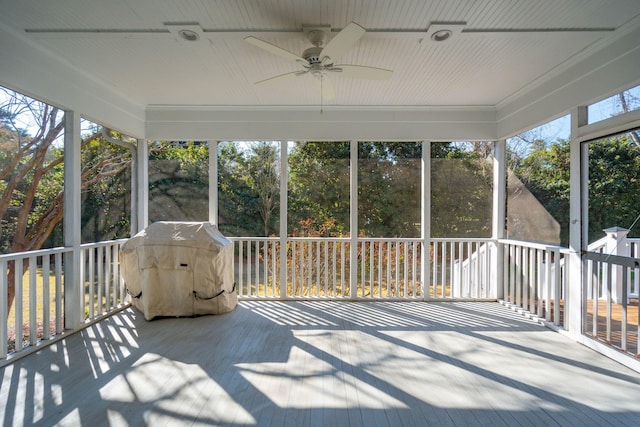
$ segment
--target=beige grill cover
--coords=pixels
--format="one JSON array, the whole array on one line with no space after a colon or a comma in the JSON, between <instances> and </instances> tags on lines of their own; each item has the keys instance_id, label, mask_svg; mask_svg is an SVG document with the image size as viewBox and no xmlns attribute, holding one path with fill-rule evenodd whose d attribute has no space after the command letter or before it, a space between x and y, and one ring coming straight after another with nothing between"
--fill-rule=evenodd
<instances>
[{"instance_id":1,"label":"beige grill cover","mask_svg":"<svg viewBox=\"0 0 640 427\"><path fill-rule=\"evenodd\" d=\"M220 233L215 224L198 222L156 222L131 238L121 248L122 273L128 290L132 297L132 304L144 314L145 319L150 320L157 316L188 316L225 313L234 309L237 304L237 295L234 284L233 244Z\"/></svg>"}]
</instances>

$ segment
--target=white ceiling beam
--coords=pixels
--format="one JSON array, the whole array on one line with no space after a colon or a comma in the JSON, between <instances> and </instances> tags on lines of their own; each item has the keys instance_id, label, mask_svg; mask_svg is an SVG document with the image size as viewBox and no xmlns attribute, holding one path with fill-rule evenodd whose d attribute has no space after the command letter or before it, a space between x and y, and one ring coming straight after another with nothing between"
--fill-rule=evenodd
<instances>
[{"instance_id":1,"label":"white ceiling beam","mask_svg":"<svg viewBox=\"0 0 640 427\"><path fill-rule=\"evenodd\" d=\"M187 139L204 140L208 139L267 140L281 138L283 134L294 140L395 140L399 141L431 139L443 141L494 140L496 136L495 110L490 107L448 108L394 108L352 107L324 109L322 115L318 107L298 108L269 108L208 107L152 106L147 109L146 122L146 134L148 139Z\"/></svg>"}]
</instances>

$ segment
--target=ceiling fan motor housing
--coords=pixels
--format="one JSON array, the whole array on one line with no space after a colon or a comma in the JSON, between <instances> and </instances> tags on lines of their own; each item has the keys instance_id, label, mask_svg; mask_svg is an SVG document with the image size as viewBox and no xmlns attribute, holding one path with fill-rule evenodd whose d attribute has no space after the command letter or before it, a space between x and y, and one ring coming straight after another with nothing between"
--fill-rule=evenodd
<instances>
[{"instance_id":1,"label":"ceiling fan motor housing","mask_svg":"<svg viewBox=\"0 0 640 427\"><path fill-rule=\"evenodd\" d=\"M301 56L311 64L318 64L322 61L320 60L322 59L320 55L323 49L320 47L315 46L305 50Z\"/></svg>"}]
</instances>

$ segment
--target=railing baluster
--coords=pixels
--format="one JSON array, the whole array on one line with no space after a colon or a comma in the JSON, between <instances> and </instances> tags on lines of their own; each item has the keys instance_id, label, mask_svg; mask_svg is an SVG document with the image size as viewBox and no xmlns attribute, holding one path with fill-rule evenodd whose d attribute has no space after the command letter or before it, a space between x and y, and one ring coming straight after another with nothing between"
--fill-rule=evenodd
<instances>
[{"instance_id":1,"label":"railing baluster","mask_svg":"<svg viewBox=\"0 0 640 427\"><path fill-rule=\"evenodd\" d=\"M387 243L384 241L380 241L378 248L378 266L377 271L378 293L379 297L383 297L383 265L384 249ZM385 296L389 297L388 291Z\"/></svg>"},{"instance_id":2,"label":"railing baluster","mask_svg":"<svg viewBox=\"0 0 640 427\"><path fill-rule=\"evenodd\" d=\"M118 287L118 283L119 275L117 270L118 260L117 256L116 245L110 245L111 259L111 276L112 280L111 287L112 298L111 307L115 308L117 307Z\"/></svg>"},{"instance_id":3,"label":"railing baluster","mask_svg":"<svg viewBox=\"0 0 640 427\"><path fill-rule=\"evenodd\" d=\"M288 296L292 296L296 294L297 273L296 268L296 241L291 241L291 269L290 279L291 283L291 294Z\"/></svg>"},{"instance_id":4,"label":"railing baluster","mask_svg":"<svg viewBox=\"0 0 640 427\"><path fill-rule=\"evenodd\" d=\"M421 292L418 292L418 278L417 259L418 255L417 253L419 246L420 242L412 242L411 244L412 250L412 254L411 258L412 262L411 268L412 274L411 278L412 280L412 297L419 297Z\"/></svg>"},{"instance_id":5,"label":"railing baluster","mask_svg":"<svg viewBox=\"0 0 640 427\"><path fill-rule=\"evenodd\" d=\"M50 283L50 254L46 254L42 256L42 275L43 293L42 297L43 309L43 339L49 339L51 334L50 333L50 316L51 312Z\"/></svg>"},{"instance_id":6,"label":"railing baluster","mask_svg":"<svg viewBox=\"0 0 640 427\"><path fill-rule=\"evenodd\" d=\"M432 242L433 248L433 253L428 262L432 263L432 281L431 285L433 289L428 292L436 298L438 296L437 289L438 265L439 247L439 242L435 241Z\"/></svg>"},{"instance_id":7,"label":"railing baluster","mask_svg":"<svg viewBox=\"0 0 640 427\"><path fill-rule=\"evenodd\" d=\"M275 297L280 295L280 286L282 286L279 280L279 271L277 271L277 265L276 260L279 259L280 255L279 251L282 250L279 242L273 241L271 243L272 257L271 258L272 264L272 274L271 278L272 286L272 296Z\"/></svg>"},{"instance_id":8,"label":"railing baluster","mask_svg":"<svg viewBox=\"0 0 640 427\"><path fill-rule=\"evenodd\" d=\"M260 270L259 257L260 253L259 242L253 239L251 242L250 254L251 252L252 274L251 282L252 286L252 293L251 291L252 296L260 296Z\"/></svg>"},{"instance_id":9,"label":"railing baluster","mask_svg":"<svg viewBox=\"0 0 640 427\"><path fill-rule=\"evenodd\" d=\"M109 247L105 247L105 254L104 269L105 273L104 288L104 299L105 311L103 312L108 312L110 309L111 287L111 267L110 269L111 261L111 251Z\"/></svg>"},{"instance_id":10,"label":"railing baluster","mask_svg":"<svg viewBox=\"0 0 640 427\"><path fill-rule=\"evenodd\" d=\"M324 294L324 298L329 296L328 288L329 290L329 272L331 263L329 260L329 245L333 246L333 242L329 241L325 241L323 246L324 250Z\"/></svg>"},{"instance_id":11,"label":"railing baluster","mask_svg":"<svg viewBox=\"0 0 640 427\"><path fill-rule=\"evenodd\" d=\"M593 324L592 327L592 333L594 337L597 337L598 331L598 304L599 296L598 277L597 273L598 269L598 265L595 261L589 260L587 265L588 271L588 277L591 281L592 312L593 312L592 319ZM585 326L587 324L585 321Z\"/></svg>"},{"instance_id":12,"label":"railing baluster","mask_svg":"<svg viewBox=\"0 0 640 427\"><path fill-rule=\"evenodd\" d=\"M399 296L400 292L400 246L398 240L395 243L395 252L394 256L395 266L395 285L393 289L393 296Z\"/></svg>"},{"instance_id":13,"label":"railing baluster","mask_svg":"<svg viewBox=\"0 0 640 427\"><path fill-rule=\"evenodd\" d=\"M440 248L440 275L441 297L444 298L446 297L447 289L446 283L447 257L447 242L443 241ZM450 292L449 296L453 296L453 293Z\"/></svg>"},{"instance_id":14,"label":"railing baluster","mask_svg":"<svg viewBox=\"0 0 640 427\"><path fill-rule=\"evenodd\" d=\"M313 281L312 283L313 277L313 242L307 240L306 244L307 254L307 286L305 294L311 296L313 295Z\"/></svg>"},{"instance_id":15,"label":"railing baluster","mask_svg":"<svg viewBox=\"0 0 640 427\"><path fill-rule=\"evenodd\" d=\"M63 322L62 300L63 296L62 287L63 287L62 272L62 253L56 253L54 257L55 271L55 278L56 308L56 333L61 333L64 327Z\"/></svg>"},{"instance_id":16,"label":"railing baluster","mask_svg":"<svg viewBox=\"0 0 640 427\"><path fill-rule=\"evenodd\" d=\"M337 261L337 249L339 241L338 243L334 241L332 244L332 264L331 262L332 267L332 271L333 275L332 274L331 291L331 296L337 296L336 291L337 269L338 262Z\"/></svg>"},{"instance_id":17,"label":"railing baluster","mask_svg":"<svg viewBox=\"0 0 640 427\"><path fill-rule=\"evenodd\" d=\"M612 270L613 268L611 264L606 264L606 340L609 344L611 341L611 322L612 300Z\"/></svg>"},{"instance_id":18,"label":"railing baluster","mask_svg":"<svg viewBox=\"0 0 640 427\"><path fill-rule=\"evenodd\" d=\"M14 295L15 323L15 343L14 347L16 352L22 350L23 346L23 272L23 259L18 259L14 261L15 274L14 283L15 291Z\"/></svg>"},{"instance_id":19,"label":"railing baluster","mask_svg":"<svg viewBox=\"0 0 640 427\"><path fill-rule=\"evenodd\" d=\"M320 270L321 250L320 246L320 242L319 240L314 243L316 243L315 248L316 269L315 280L316 286L316 291L315 293L317 297L321 296L321 292L322 287Z\"/></svg>"},{"instance_id":20,"label":"railing baluster","mask_svg":"<svg viewBox=\"0 0 640 427\"><path fill-rule=\"evenodd\" d=\"M341 275L340 279L341 285L341 296L346 296L346 289L349 289L350 284L348 282L346 274L346 256L347 242L341 242Z\"/></svg>"},{"instance_id":21,"label":"railing baluster","mask_svg":"<svg viewBox=\"0 0 640 427\"><path fill-rule=\"evenodd\" d=\"M268 273L269 259L268 250L269 246L267 241L265 241L262 246L263 260L263 286L264 290L262 294L265 296L269 296L269 280Z\"/></svg>"},{"instance_id":22,"label":"railing baluster","mask_svg":"<svg viewBox=\"0 0 640 427\"><path fill-rule=\"evenodd\" d=\"M551 257L552 251L544 251L545 267L545 272L544 276L545 278L543 285L545 290L544 301L544 316L546 321L551 321L551 299L552 287L551 289L552 278ZM559 269L559 261L557 257L555 259L556 265L556 269Z\"/></svg>"},{"instance_id":23,"label":"railing baluster","mask_svg":"<svg viewBox=\"0 0 640 427\"><path fill-rule=\"evenodd\" d=\"M234 241L234 258L236 257L235 253L237 248L238 253L237 258L237 263L234 259L234 267L235 269L234 274L234 278L236 281L236 285L237 293L239 297L245 295L243 288L243 263L243 241Z\"/></svg>"},{"instance_id":24,"label":"railing baluster","mask_svg":"<svg viewBox=\"0 0 640 427\"><path fill-rule=\"evenodd\" d=\"M392 296L392 269L391 265L392 255L392 242L387 242L386 247L386 256L387 260L386 271L386 280L387 296Z\"/></svg>"},{"instance_id":25,"label":"railing baluster","mask_svg":"<svg viewBox=\"0 0 640 427\"><path fill-rule=\"evenodd\" d=\"M28 258L29 264L29 345L35 345L38 339L37 334L37 280L36 272L37 260L37 256L32 256Z\"/></svg>"},{"instance_id":26,"label":"railing baluster","mask_svg":"<svg viewBox=\"0 0 640 427\"><path fill-rule=\"evenodd\" d=\"M95 314L94 307L94 290L95 282L94 284L95 266L95 258L94 260L95 252L95 248L87 248L85 252L88 252L88 275L87 279L88 283L88 313L90 318L94 318Z\"/></svg>"},{"instance_id":27,"label":"railing baluster","mask_svg":"<svg viewBox=\"0 0 640 427\"><path fill-rule=\"evenodd\" d=\"M8 308L6 303L4 304L0 304L0 359L4 359L7 355L8 351ZM0 259L0 294L2 301L7 301L8 295L8 282L7 284L8 276L8 262Z\"/></svg>"},{"instance_id":28,"label":"railing baluster","mask_svg":"<svg viewBox=\"0 0 640 427\"><path fill-rule=\"evenodd\" d=\"M408 244L409 243L405 242L401 245L403 245L403 252L404 256L403 267L403 271L404 275L403 280L403 295L401 296L407 297L408 295Z\"/></svg>"},{"instance_id":29,"label":"railing baluster","mask_svg":"<svg viewBox=\"0 0 640 427\"><path fill-rule=\"evenodd\" d=\"M97 288L98 292L97 299L97 305L96 314L100 316L103 312L102 308L103 300L103 294L104 272L104 265L103 248L101 245L97 250L98 281L97 279L98 284Z\"/></svg>"},{"instance_id":30,"label":"railing baluster","mask_svg":"<svg viewBox=\"0 0 640 427\"><path fill-rule=\"evenodd\" d=\"M622 310L621 333L621 347L623 351L627 351L627 324L628 316L627 312L628 304L628 270L626 266L621 267L622 273Z\"/></svg>"}]
</instances>

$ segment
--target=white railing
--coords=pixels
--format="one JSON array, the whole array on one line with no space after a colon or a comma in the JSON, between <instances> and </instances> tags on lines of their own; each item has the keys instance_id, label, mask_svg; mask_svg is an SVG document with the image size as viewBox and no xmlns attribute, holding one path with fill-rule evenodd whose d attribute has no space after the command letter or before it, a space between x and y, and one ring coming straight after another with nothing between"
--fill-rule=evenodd
<instances>
[{"instance_id":1,"label":"white railing","mask_svg":"<svg viewBox=\"0 0 640 427\"><path fill-rule=\"evenodd\" d=\"M234 249L235 282L238 296L245 297L280 298L280 279L279 275L280 265L280 242L278 238L249 238L233 237Z\"/></svg>"},{"instance_id":2,"label":"white railing","mask_svg":"<svg viewBox=\"0 0 640 427\"><path fill-rule=\"evenodd\" d=\"M363 238L358 240L358 255L357 298L361 299L372 298L380 298L423 299L423 291L421 275L421 265L423 258L423 245L421 239L375 238Z\"/></svg>"},{"instance_id":3,"label":"white railing","mask_svg":"<svg viewBox=\"0 0 640 427\"><path fill-rule=\"evenodd\" d=\"M510 304L537 315L558 326L564 326L565 292L565 284L566 276L565 259L566 249L558 246L547 245L508 240L499 240L503 245L503 287L504 300Z\"/></svg>"},{"instance_id":4,"label":"white railing","mask_svg":"<svg viewBox=\"0 0 640 427\"><path fill-rule=\"evenodd\" d=\"M640 309L637 304L631 306L628 282L629 278L640 276L640 259L624 256L610 255L605 253L587 252L585 256L586 260L586 272L587 286L584 290L583 298L585 302L583 312L583 323L586 334L601 340L623 351L630 352L636 355L640 355L640 325L637 320L640 313ZM618 284L620 293L616 299L615 289ZM634 317L635 321L630 321L630 317ZM630 312L635 309L635 313Z\"/></svg>"},{"instance_id":5,"label":"white railing","mask_svg":"<svg viewBox=\"0 0 640 427\"><path fill-rule=\"evenodd\" d=\"M281 253L281 242L279 238L232 238L235 248L235 275L239 298L277 298L384 299L426 299L433 298L496 299L495 284L491 281L496 244L490 239L432 239L431 276L423 280L423 263L426 254L422 240L414 238L359 238L354 250L357 263L352 271L352 246L350 238L286 238L286 253ZM282 271L282 264L286 264L286 270ZM355 277L355 285L350 283Z\"/></svg>"},{"instance_id":6,"label":"white railing","mask_svg":"<svg viewBox=\"0 0 640 427\"><path fill-rule=\"evenodd\" d=\"M309 297L322 298L344 298L350 296L350 243L348 238L288 238L287 243L287 282L286 297L304 298Z\"/></svg>"},{"instance_id":7,"label":"white railing","mask_svg":"<svg viewBox=\"0 0 640 427\"><path fill-rule=\"evenodd\" d=\"M493 240L480 238L474 239L463 239L459 238L453 239L436 238L431 240L432 244L431 265L431 281L429 287L429 296L433 298L491 299L496 299L496 286L492 279L492 273L495 269L495 244Z\"/></svg>"},{"instance_id":8,"label":"white railing","mask_svg":"<svg viewBox=\"0 0 640 427\"><path fill-rule=\"evenodd\" d=\"M0 255L0 293L1 297L0 312L0 359L5 359L9 354L15 356L65 332L65 298L64 257L72 253L72 248L55 248L12 254ZM96 320L128 305L124 284L120 274L119 251L120 245L127 240L118 240L81 245L80 252L81 265L80 270L83 309L85 322ZM14 292L14 301L10 308L7 304L10 286Z\"/></svg>"},{"instance_id":9,"label":"white railing","mask_svg":"<svg viewBox=\"0 0 640 427\"><path fill-rule=\"evenodd\" d=\"M632 258L640 258L640 239L626 237L628 230L617 227L604 230L608 235L588 245L588 252L596 253L606 255L626 256ZM635 274L633 270L626 271L627 277L625 278L627 295L630 297L638 298L640 294L640 275ZM612 276L612 289L614 301L620 302L622 297L622 277L619 273ZM591 289L592 282L588 281L587 295L591 295L596 291L602 299L604 294L601 289Z\"/></svg>"},{"instance_id":10,"label":"white railing","mask_svg":"<svg viewBox=\"0 0 640 427\"><path fill-rule=\"evenodd\" d=\"M8 353L21 352L25 347L34 346L41 340L48 340L54 335L62 333L64 326L63 316L64 302L63 256L71 250L63 247L36 251L0 255L0 332L0 359L6 358ZM7 303L10 285L14 291L14 301L10 311Z\"/></svg>"},{"instance_id":11,"label":"white railing","mask_svg":"<svg viewBox=\"0 0 640 427\"><path fill-rule=\"evenodd\" d=\"M83 294L83 308L85 321L95 320L123 307L129 303L126 292L124 281L120 273L119 251L121 245L128 239L122 239L81 245L81 279Z\"/></svg>"}]
</instances>

